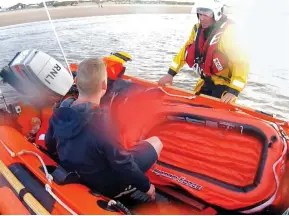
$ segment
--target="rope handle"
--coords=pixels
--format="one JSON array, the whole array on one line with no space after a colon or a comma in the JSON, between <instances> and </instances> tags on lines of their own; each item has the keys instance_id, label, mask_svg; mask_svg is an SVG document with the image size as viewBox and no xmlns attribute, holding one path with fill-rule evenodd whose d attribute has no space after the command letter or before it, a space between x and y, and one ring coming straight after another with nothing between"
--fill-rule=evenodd
<instances>
[{"instance_id":1,"label":"rope handle","mask_svg":"<svg viewBox=\"0 0 289 216\"><path fill-rule=\"evenodd\" d=\"M162 86L158 86L158 88L162 90L162 93L163 91L166 95L174 97L183 98L191 100L196 98L195 94L194 96L186 96L174 94L172 94L166 91Z\"/></svg>"}]
</instances>

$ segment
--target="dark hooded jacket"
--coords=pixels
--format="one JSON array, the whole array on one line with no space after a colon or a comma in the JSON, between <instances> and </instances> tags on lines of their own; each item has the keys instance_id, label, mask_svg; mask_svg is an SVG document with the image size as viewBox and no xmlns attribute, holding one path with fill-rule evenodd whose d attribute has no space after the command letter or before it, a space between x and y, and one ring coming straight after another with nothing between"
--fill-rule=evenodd
<instances>
[{"instance_id":1,"label":"dark hooded jacket","mask_svg":"<svg viewBox=\"0 0 289 216\"><path fill-rule=\"evenodd\" d=\"M69 172L76 171L80 176L81 182L91 188L107 196L112 197L122 192L129 184L144 192L148 192L150 185L149 180L134 161L132 155L119 144L115 138L111 128L109 127L107 115L98 107L93 107L92 103L77 104L73 104L74 99L66 99L59 107L55 109L50 121L48 130L45 138L47 150L51 153L57 153L60 161L60 165Z\"/></svg>"}]
</instances>

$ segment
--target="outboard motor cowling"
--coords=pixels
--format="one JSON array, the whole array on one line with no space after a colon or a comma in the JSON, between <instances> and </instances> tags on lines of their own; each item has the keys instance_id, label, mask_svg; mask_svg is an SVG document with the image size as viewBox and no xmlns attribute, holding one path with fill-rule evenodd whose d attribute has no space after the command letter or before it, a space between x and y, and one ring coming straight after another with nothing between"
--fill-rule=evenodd
<instances>
[{"instance_id":1,"label":"outboard motor cowling","mask_svg":"<svg viewBox=\"0 0 289 216\"><path fill-rule=\"evenodd\" d=\"M4 67L0 73L0 75L3 79L5 83L6 82L14 88L19 92L23 94L31 103L37 106L45 106L53 104L59 101L64 96L65 96L70 89L74 82L73 75L59 62L50 56L43 52L36 50L26 50L18 53L16 55L8 65L9 66Z\"/></svg>"}]
</instances>

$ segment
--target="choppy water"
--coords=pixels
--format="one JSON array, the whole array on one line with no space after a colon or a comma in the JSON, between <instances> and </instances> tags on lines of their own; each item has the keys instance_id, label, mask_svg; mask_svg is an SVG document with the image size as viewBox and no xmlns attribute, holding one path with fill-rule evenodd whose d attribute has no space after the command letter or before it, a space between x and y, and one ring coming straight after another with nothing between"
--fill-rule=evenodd
<instances>
[{"instance_id":1,"label":"choppy water","mask_svg":"<svg viewBox=\"0 0 289 216\"><path fill-rule=\"evenodd\" d=\"M128 15L106 16L60 20L54 22L69 63L80 62L84 57L99 56L104 56L114 51L126 51L132 55L133 60L127 67L127 74L156 81L166 72L173 57L187 39L193 25L197 21L195 15L177 14L168 15ZM289 47L288 43L289 35L288 27L289 23L287 13L282 21L283 28L273 25L260 22L257 26L253 24L255 19L247 21L246 26L240 26L247 31L244 36L250 56L251 69L248 80L248 85L239 97L238 103L244 105L261 110L277 114L278 117L289 119ZM63 61L61 53L50 25L47 21L0 28L0 68L4 67L13 57L17 52L26 49L39 49ZM175 78L174 82L176 86L191 90L198 78L185 67ZM8 102L15 100L17 94L7 85L2 88Z\"/></svg>"}]
</instances>

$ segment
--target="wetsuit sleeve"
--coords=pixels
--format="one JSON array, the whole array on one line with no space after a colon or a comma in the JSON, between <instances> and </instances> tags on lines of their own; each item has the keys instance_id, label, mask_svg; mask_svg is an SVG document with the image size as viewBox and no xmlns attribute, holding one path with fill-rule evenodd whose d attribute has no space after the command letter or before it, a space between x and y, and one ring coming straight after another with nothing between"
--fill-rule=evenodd
<instances>
[{"instance_id":1,"label":"wetsuit sleeve","mask_svg":"<svg viewBox=\"0 0 289 216\"><path fill-rule=\"evenodd\" d=\"M247 80L249 69L248 57L245 51L243 50L242 49L239 38L236 32L234 24L230 24L225 31L223 35L220 40L219 47L218 47L221 52L225 53L228 58L229 64L229 68L231 72L231 76L230 81L229 88L227 92L231 93L237 96L245 87L247 83Z\"/></svg>"},{"instance_id":2,"label":"wetsuit sleeve","mask_svg":"<svg viewBox=\"0 0 289 216\"><path fill-rule=\"evenodd\" d=\"M105 154L107 158L112 169L117 172L122 179L126 182L130 184L133 184L138 189L143 192L147 192L150 188L150 184L149 180L141 170L135 162L131 154L123 148L115 141L111 139L107 141L106 141L103 146Z\"/></svg>"},{"instance_id":3,"label":"wetsuit sleeve","mask_svg":"<svg viewBox=\"0 0 289 216\"><path fill-rule=\"evenodd\" d=\"M198 26L198 24L195 24L193 28L189 38L185 44L174 58L169 68L168 74L175 76L180 70L184 65L186 62L185 63L186 51L187 47L193 42L195 37Z\"/></svg>"},{"instance_id":4,"label":"wetsuit sleeve","mask_svg":"<svg viewBox=\"0 0 289 216\"><path fill-rule=\"evenodd\" d=\"M54 135L54 132L53 127L51 123L49 123L49 127L46 133L45 138L45 143L47 150L50 154L55 154L57 153L56 146L57 145L56 140L53 135Z\"/></svg>"}]
</instances>

